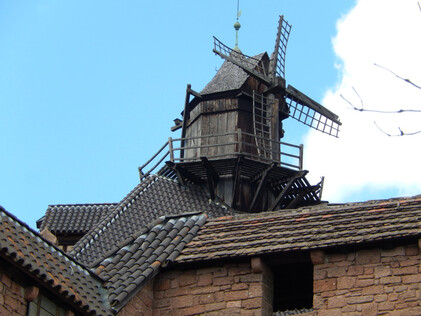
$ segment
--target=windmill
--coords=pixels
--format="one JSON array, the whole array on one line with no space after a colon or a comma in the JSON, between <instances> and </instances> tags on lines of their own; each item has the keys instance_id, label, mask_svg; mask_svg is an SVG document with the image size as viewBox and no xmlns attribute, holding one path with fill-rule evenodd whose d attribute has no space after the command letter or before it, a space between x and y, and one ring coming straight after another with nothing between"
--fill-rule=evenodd
<instances>
[{"instance_id":1,"label":"windmill","mask_svg":"<svg viewBox=\"0 0 421 316\"><path fill-rule=\"evenodd\" d=\"M338 116L298 90L291 85L286 86L285 75L285 61L287 45L291 27L281 14L279 21L274 51L271 55L269 63L263 63L253 57L245 55L237 49L232 49L225 45L214 36L214 47L213 52L222 58L238 66L265 86L261 94L255 91L253 93L253 107L255 135L267 135L272 139L283 135L273 135L280 130L269 126L272 124L278 124L279 122L272 123L269 118L270 110L273 105L274 99L279 99L280 120L291 117L308 126L327 134L338 137L340 122ZM270 135L270 131L275 131ZM264 144L259 144L263 147Z\"/></svg>"},{"instance_id":2,"label":"windmill","mask_svg":"<svg viewBox=\"0 0 421 316\"><path fill-rule=\"evenodd\" d=\"M286 86L285 77L285 59L287 44L291 26L280 16L274 51L270 57L266 52L253 57L243 54L238 46L239 12L234 27L236 31L236 42L233 50L214 37L213 51L225 60L211 81L199 92L194 91L189 83L187 87L182 120L177 119L171 130L181 129L181 138L169 140L146 164L139 168L141 180L161 164L166 163L157 174L176 180L182 185L207 185L210 199L220 201L238 211L251 212L269 211L282 208L292 208L320 203L323 180L315 185L310 185L306 178L307 171L303 169L303 147L283 142L282 120L291 117L315 129L338 138L340 122L336 115L290 85ZM148 165L153 165L149 171L142 172Z\"/></svg>"}]
</instances>

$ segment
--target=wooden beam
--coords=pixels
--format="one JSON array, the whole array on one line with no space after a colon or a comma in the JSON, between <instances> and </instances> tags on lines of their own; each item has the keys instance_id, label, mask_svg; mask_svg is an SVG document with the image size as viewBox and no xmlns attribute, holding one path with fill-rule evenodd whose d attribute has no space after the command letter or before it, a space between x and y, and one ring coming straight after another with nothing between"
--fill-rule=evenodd
<instances>
[{"instance_id":1,"label":"wooden beam","mask_svg":"<svg viewBox=\"0 0 421 316\"><path fill-rule=\"evenodd\" d=\"M215 187L219 179L219 177L217 173L211 164L206 157L200 157L202 161L202 165L205 167L209 192L212 200L214 200L216 195L215 192Z\"/></svg>"},{"instance_id":2,"label":"wooden beam","mask_svg":"<svg viewBox=\"0 0 421 316\"><path fill-rule=\"evenodd\" d=\"M244 157L243 155L239 155L237 159L237 160L233 177L233 190L231 207L234 208L237 206L237 200L238 190L241 183L241 166L243 162Z\"/></svg>"},{"instance_id":3,"label":"wooden beam","mask_svg":"<svg viewBox=\"0 0 421 316\"><path fill-rule=\"evenodd\" d=\"M187 84L185 101L183 115L182 129L181 138L182 138L180 146L181 148L180 154L180 158L184 158L184 147L185 143L184 139L186 134L186 130L187 124L189 118L189 114L188 107L190 102L191 84Z\"/></svg>"},{"instance_id":4,"label":"wooden beam","mask_svg":"<svg viewBox=\"0 0 421 316\"><path fill-rule=\"evenodd\" d=\"M166 165L176 173L178 180L179 178L180 183L185 183L184 178L185 178L193 182L194 183L199 184L203 183L203 180L199 177L191 173L187 170L179 165L169 161L168 162L167 160ZM181 178L181 182L180 180Z\"/></svg>"},{"instance_id":5,"label":"wooden beam","mask_svg":"<svg viewBox=\"0 0 421 316\"><path fill-rule=\"evenodd\" d=\"M295 180L301 177L306 176L304 175L308 172L306 171L300 171L302 172L298 172L293 176L292 176L285 186L276 199L272 205L269 210L272 211L274 211L276 207L290 189Z\"/></svg>"},{"instance_id":6,"label":"wooden beam","mask_svg":"<svg viewBox=\"0 0 421 316\"><path fill-rule=\"evenodd\" d=\"M254 211L253 210L257 201L257 199L260 195L261 191L265 184L270 171L274 168L275 164L273 162L269 167L265 169L263 173L258 187L254 195L252 202L250 206L250 211Z\"/></svg>"}]
</instances>

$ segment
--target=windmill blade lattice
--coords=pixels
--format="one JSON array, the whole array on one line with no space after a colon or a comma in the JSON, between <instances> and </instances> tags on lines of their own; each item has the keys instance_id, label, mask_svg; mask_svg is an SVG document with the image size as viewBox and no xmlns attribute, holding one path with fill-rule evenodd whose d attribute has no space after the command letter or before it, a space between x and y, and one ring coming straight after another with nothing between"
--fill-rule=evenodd
<instances>
[{"instance_id":1,"label":"windmill blade lattice","mask_svg":"<svg viewBox=\"0 0 421 316\"><path fill-rule=\"evenodd\" d=\"M285 79L285 65L287 44L289 36L291 30L291 26L286 20L285 22L284 18L282 14L279 19L279 23L278 27L277 34L274 51L271 57L271 67L270 72L272 76L276 76Z\"/></svg>"},{"instance_id":2,"label":"windmill blade lattice","mask_svg":"<svg viewBox=\"0 0 421 316\"><path fill-rule=\"evenodd\" d=\"M289 109L289 116L317 130L332 136L338 137L340 123L338 116L321 105L290 85L286 88L286 99Z\"/></svg>"}]
</instances>

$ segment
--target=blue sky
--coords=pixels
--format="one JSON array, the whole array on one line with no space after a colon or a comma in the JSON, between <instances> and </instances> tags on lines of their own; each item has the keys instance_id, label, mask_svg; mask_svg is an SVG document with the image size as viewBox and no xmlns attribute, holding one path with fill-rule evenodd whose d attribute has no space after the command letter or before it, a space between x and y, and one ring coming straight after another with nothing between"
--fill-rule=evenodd
<instances>
[{"instance_id":1,"label":"blue sky","mask_svg":"<svg viewBox=\"0 0 421 316\"><path fill-rule=\"evenodd\" d=\"M223 61L212 53L212 35L230 46L234 46L234 29L237 1L108 1L0 1L0 143L2 150L0 157L0 205L34 227L36 220L42 216L49 204L118 202L139 182L137 167L143 164L170 136L179 136L169 131L175 117L179 117L183 107L186 84L191 83L193 89L200 91L213 76ZM301 1L243 1L239 4L241 8L239 46L244 53L252 55L273 49L279 13L284 14L292 29L287 52L286 81L320 102L326 98L327 91L336 87L344 75L344 66L332 41L337 35L337 22L355 6L356 1L347 0ZM298 143L305 141L307 129L301 125L291 124L285 127L287 141ZM362 198L378 197L369 188L364 195L357 191L354 197L346 194L341 201ZM322 157L326 149L321 148L312 152L311 157ZM399 192L386 190L384 194Z\"/></svg>"}]
</instances>

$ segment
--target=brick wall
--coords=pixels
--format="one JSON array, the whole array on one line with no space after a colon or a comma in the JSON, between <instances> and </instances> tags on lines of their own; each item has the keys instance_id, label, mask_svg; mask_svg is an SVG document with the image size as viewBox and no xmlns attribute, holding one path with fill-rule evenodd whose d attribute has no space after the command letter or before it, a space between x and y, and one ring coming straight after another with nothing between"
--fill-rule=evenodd
<instances>
[{"instance_id":1,"label":"brick wall","mask_svg":"<svg viewBox=\"0 0 421 316\"><path fill-rule=\"evenodd\" d=\"M118 314L120 316L152 316L153 294L153 280L151 280L140 290Z\"/></svg>"},{"instance_id":2,"label":"brick wall","mask_svg":"<svg viewBox=\"0 0 421 316\"><path fill-rule=\"evenodd\" d=\"M203 268L188 270L178 270L166 271L158 275L154 283L154 299L153 303L154 315L193 315L203 313L207 315L270 315L272 311L271 300L272 286L270 272L260 261L257 266L249 263L228 264L218 267Z\"/></svg>"},{"instance_id":3,"label":"brick wall","mask_svg":"<svg viewBox=\"0 0 421 316\"><path fill-rule=\"evenodd\" d=\"M421 315L421 294L420 253L418 245L406 245L389 250L381 249L372 249L362 250L345 254L325 254L319 251L312 252L312 257L314 268L314 309L318 311L317 315L323 316L330 315Z\"/></svg>"},{"instance_id":4,"label":"brick wall","mask_svg":"<svg viewBox=\"0 0 421 316\"><path fill-rule=\"evenodd\" d=\"M0 316L14 316L19 315L26 316L27 303L24 298L25 294L25 289L17 283L12 280L4 273L0 270Z\"/></svg>"}]
</instances>

